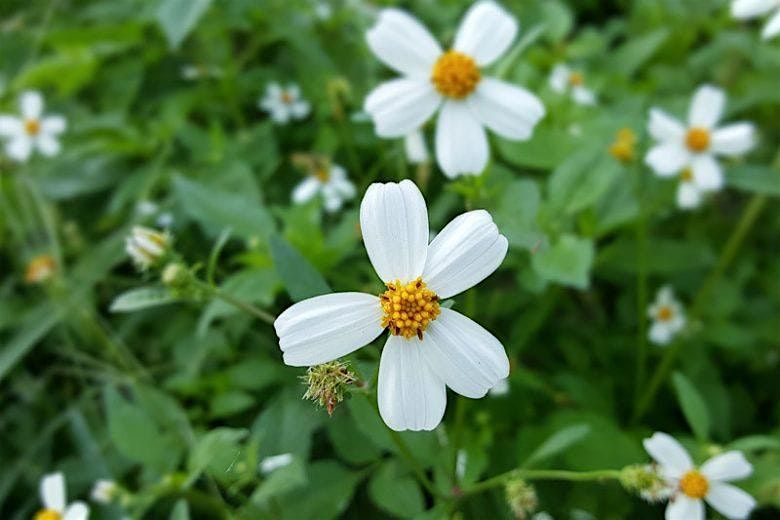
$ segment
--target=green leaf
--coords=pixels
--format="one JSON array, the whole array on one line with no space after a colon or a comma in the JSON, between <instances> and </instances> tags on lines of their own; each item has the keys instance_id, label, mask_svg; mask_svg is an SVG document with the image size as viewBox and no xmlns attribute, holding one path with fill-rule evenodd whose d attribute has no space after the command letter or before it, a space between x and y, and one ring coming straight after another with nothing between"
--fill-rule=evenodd
<instances>
[{"instance_id":1,"label":"green leaf","mask_svg":"<svg viewBox=\"0 0 780 520\"><path fill-rule=\"evenodd\" d=\"M169 520L190 520L189 506L186 500L180 498L175 504L173 508L169 517Z\"/></svg>"},{"instance_id":2,"label":"green leaf","mask_svg":"<svg viewBox=\"0 0 780 520\"><path fill-rule=\"evenodd\" d=\"M19 329L13 337L0 348L0 380L1 382L14 366L35 347L38 342L60 321L60 314L47 303L33 308L22 317Z\"/></svg>"},{"instance_id":3,"label":"green leaf","mask_svg":"<svg viewBox=\"0 0 780 520\"><path fill-rule=\"evenodd\" d=\"M667 274L683 271L696 271L709 266L715 262L715 255L709 244L694 239L685 241L668 239L653 238L647 246L644 261L648 272L653 273ZM634 273L638 270L636 241L632 238L619 239L603 248L599 252L598 264L600 269L604 268L626 273Z\"/></svg>"},{"instance_id":4,"label":"green leaf","mask_svg":"<svg viewBox=\"0 0 780 520\"><path fill-rule=\"evenodd\" d=\"M743 437L732 442L728 445L728 450L735 450L751 452L755 451L774 450L780 451L780 437L768 435L748 435L750 436Z\"/></svg>"},{"instance_id":5,"label":"green leaf","mask_svg":"<svg viewBox=\"0 0 780 520\"><path fill-rule=\"evenodd\" d=\"M537 245L543 237L536 220L541 200L541 196L538 184L534 181L529 179L520 179L513 182L503 189L499 200L491 212L499 229L507 238L511 247L526 249L530 249Z\"/></svg>"},{"instance_id":6,"label":"green leaf","mask_svg":"<svg viewBox=\"0 0 780 520\"><path fill-rule=\"evenodd\" d=\"M566 234L561 236L555 244L550 247L542 249L532 256L532 265L535 271L544 279L562 284L584 289L589 286L590 272L594 257L594 245L592 240L578 237L573 235Z\"/></svg>"},{"instance_id":7,"label":"green leaf","mask_svg":"<svg viewBox=\"0 0 780 520\"><path fill-rule=\"evenodd\" d=\"M250 498L252 502L258 505L262 505L266 504L268 500L301 487L308 483L308 476L304 465L298 458L295 458L288 464L272 471L268 477L255 489Z\"/></svg>"},{"instance_id":8,"label":"green leaf","mask_svg":"<svg viewBox=\"0 0 780 520\"><path fill-rule=\"evenodd\" d=\"M765 194L780 197L780 171L769 167L753 165L746 165L729 170L727 174L728 184L732 186L746 191Z\"/></svg>"},{"instance_id":9,"label":"green leaf","mask_svg":"<svg viewBox=\"0 0 780 520\"><path fill-rule=\"evenodd\" d=\"M572 155L555 169L548 182L549 202L555 212L561 211L567 214L575 213L597 203L607 192L622 172L622 168L620 164L598 147L589 146Z\"/></svg>"},{"instance_id":10,"label":"green leaf","mask_svg":"<svg viewBox=\"0 0 780 520\"><path fill-rule=\"evenodd\" d=\"M396 460L390 460L382 465L373 475L368 485L369 495L374 503L381 509L396 517L405 518L411 518L425 511L425 501L417 481L406 473L400 466Z\"/></svg>"},{"instance_id":11,"label":"green leaf","mask_svg":"<svg viewBox=\"0 0 780 520\"><path fill-rule=\"evenodd\" d=\"M211 4L211 0L162 0L156 14L156 18L165 35L172 50L178 48L181 43L194 28L200 19Z\"/></svg>"},{"instance_id":12,"label":"green leaf","mask_svg":"<svg viewBox=\"0 0 780 520\"><path fill-rule=\"evenodd\" d=\"M674 372L672 379L676 394L683 413L693 432L698 439L702 441L708 441L711 422L708 408L704 400L699 392L689 379L679 372Z\"/></svg>"},{"instance_id":13,"label":"green leaf","mask_svg":"<svg viewBox=\"0 0 780 520\"><path fill-rule=\"evenodd\" d=\"M243 449L240 442L248 435L248 430L221 427L210 431L198 439L189 457L188 468L191 473L190 480L194 481L200 473L204 471L214 478L221 482L228 482L236 480L249 469L237 463L243 459ZM248 471L255 472L254 468Z\"/></svg>"},{"instance_id":14,"label":"green leaf","mask_svg":"<svg viewBox=\"0 0 780 520\"><path fill-rule=\"evenodd\" d=\"M220 288L223 292L243 301L262 306L267 306L273 303L273 298L280 285L279 277L272 268L245 270L232 275L221 284ZM210 302L201 315L197 330L199 335L205 335L214 320L240 313L237 308L221 300L215 299Z\"/></svg>"},{"instance_id":15,"label":"green leaf","mask_svg":"<svg viewBox=\"0 0 780 520\"><path fill-rule=\"evenodd\" d=\"M574 23L574 17L569 7L558 0L547 0L538 5L546 28L545 34L550 40L557 43L564 39L571 30Z\"/></svg>"},{"instance_id":16,"label":"green leaf","mask_svg":"<svg viewBox=\"0 0 780 520\"><path fill-rule=\"evenodd\" d=\"M121 294L114 299L109 310L116 313L123 312L131 312L174 302L178 299L170 293L166 287L142 287L140 288L132 289Z\"/></svg>"},{"instance_id":17,"label":"green leaf","mask_svg":"<svg viewBox=\"0 0 780 520\"><path fill-rule=\"evenodd\" d=\"M530 467L540 462L550 458L563 452L586 437L591 432L591 427L587 424L576 424L559 430L548 438L535 450L528 457L523 464L523 467Z\"/></svg>"},{"instance_id":18,"label":"green leaf","mask_svg":"<svg viewBox=\"0 0 780 520\"><path fill-rule=\"evenodd\" d=\"M631 76L656 53L663 43L667 40L671 33L669 29L665 28L660 28L645 35L631 39L621 46L614 52L609 61L610 67L616 72L626 76Z\"/></svg>"},{"instance_id":19,"label":"green leaf","mask_svg":"<svg viewBox=\"0 0 780 520\"><path fill-rule=\"evenodd\" d=\"M512 141L496 137L496 141L500 155L515 166L538 168L553 168L566 158L577 145L576 141L567 131L556 128L552 128L545 126L540 126L534 132L532 138L527 141Z\"/></svg>"},{"instance_id":20,"label":"green leaf","mask_svg":"<svg viewBox=\"0 0 780 520\"><path fill-rule=\"evenodd\" d=\"M324 460L315 462L309 467L308 476L308 485L298 489L279 498L278 503L283 513L283 518L298 519L315 518L319 520L327 520L337 518L346 510L357 484L360 480L360 474L346 469L335 461Z\"/></svg>"},{"instance_id":21,"label":"green leaf","mask_svg":"<svg viewBox=\"0 0 780 520\"><path fill-rule=\"evenodd\" d=\"M278 274L284 283L288 293L293 301L300 301L307 298L332 292L328 284L319 272L293 247L281 236L273 235L270 239L271 254Z\"/></svg>"}]
</instances>

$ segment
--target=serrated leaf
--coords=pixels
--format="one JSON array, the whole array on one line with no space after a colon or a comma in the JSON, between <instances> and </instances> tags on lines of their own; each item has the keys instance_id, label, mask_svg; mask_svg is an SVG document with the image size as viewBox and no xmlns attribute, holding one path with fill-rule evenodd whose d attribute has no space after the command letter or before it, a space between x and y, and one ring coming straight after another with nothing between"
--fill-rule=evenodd
<instances>
[{"instance_id":1,"label":"serrated leaf","mask_svg":"<svg viewBox=\"0 0 780 520\"><path fill-rule=\"evenodd\" d=\"M332 292L328 284L319 272L312 266L310 262L283 238L274 234L270 239L271 254L278 274L284 283L288 293L293 301L300 301L307 298Z\"/></svg>"},{"instance_id":2,"label":"serrated leaf","mask_svg":"<svg viewBox=\"0 0 780 520\"><path fill-rule=\"evenodd\" d=\"M584 423L570 426L562 429L558 431L545 440L523 463L523 467L528 467L562 453L569 448L583 439L589 434L591 429L589 425Z\"/></svg>"},{"instance_id":3,"label":"serrated leaf","mask_svg":"<svg viewBox=\"0 0 780 520\"><path fill-rule=\"evenodd\" d=\"M672 379L678 401L685 417L693 432L699 440L704 441L708 440L710 427L711 423L710 416L706 403L699 392L686 376L679 372L674 372Z\"/></svg>"},{"instance_id":4,"label":"serrated leaf","mask_svg":"<svg viewBox=\"0 0 780 520\"><path fill-rule=\"evenodd\" d=\"M112 303L109 310L116 313L123 312L131 312L147 308L166 304L176 302L177 298L172 295L166 287L141 287L124 292L115 298Z\"/></svg>"}]
</instances>

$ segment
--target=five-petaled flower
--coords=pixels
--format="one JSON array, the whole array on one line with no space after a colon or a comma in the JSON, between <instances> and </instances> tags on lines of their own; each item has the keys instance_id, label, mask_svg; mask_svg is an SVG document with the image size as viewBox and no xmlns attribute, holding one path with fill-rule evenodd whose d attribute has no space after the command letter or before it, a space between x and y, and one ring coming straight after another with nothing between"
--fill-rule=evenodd
<instances>
[{"instance_id":1,"label":"five-petaled flower","mask_svg":"<svg viewBox=\"0 0 780 520\"><path fill-rule=\"evenodd\" d=\"M482 0L472 5L456 33L453 48L445 52L422 24L413 17L397 9L385 9L380 13L377 23L366 35L368 45L381 61L404 76L379 85L366 97L364 108L374 121L376 133L381 137L390 138L403 137L417 129L440 109L436 126L435 147L437 163L448 177L481 173L487 165L490 151L484 126L510 140L526 140L531 137L534 127L546 113L541 101L529 91L499 80L483 76L482 69L496 61L510 46L518 31L517 21L492 0Z\"/></svg>"},{"instance_id":2,"label":"five-petaled flower","mask_svg":"<svg viewBox=\"0 0 780 520\"><path fill-rule=\"evenodd\" d=\"M766 40L774 37L780 34L780 0L734 0L731 5L731 13L734 18L742 20L762 16L770 12L774 12L762 30L762 38Z\"/></svg>"},{"instance_id":3,"label":"five-petaled flower","mask_svg":"<svg viewBox=\"0 0 780 520\"><path fill-rule=\"evenodd\" d=\"M43 156L53 156L59 153L61 147L57 137L66 129L66 119L59 115L53 115L43 116L44 103L42 95L35 91L26 91L21 94L19 101L20 117L0 113L0 138L6 138L5 152L12 159L19 162L26 162L36 148Z\"/></svg>"},{"instance_id":4,"label":"five-petaled flower","mask_svg":"<svg viewBox=\"0 0 780 520\"><path fill-rule=\"evenodd\" d=\"M292 120L300 120L306 118L310 112L311 108L310 103L301 97L300 88L295 84L290 84L286 86L282 86L276 82L272 82L267 85L264 97L258 103L258 107L269 113L272 120L278 124L285 124Z\"/></svg>"},{"instance_id":5,"label":"five-petaled flower","mask_svg":"<svg viewBox=\"0 0 780 520\"><path fill-rule=\"evenodd\" d=\"M45 475L40 482L40 494L43 508L34 515L34 520L86 520L89 513L89 509L87 505L79 500L67 505L64 474L56 473Z\"/></svg>"},{"instance_id":6,"label":"five-petaled flower","mask_svg":"<svg viewBox=\"0 0 780 520\"><path fill-rule=\"evenodd\" d=\"M500 234L489 213L483 210L470 211L455 218L429 243L428 212L422 194L413 182L406 180L399 183L373 184L368 189L360 207L360 221L366 250L377 275L385 284L387 290L378 296L354 292L337 293L313 297L295 304L283 312L274 323L285 363L292 366L309 366L324 363L346 355L371 342L387 328L389 336L381 355L377 393L380 413L386 424L394 430L431 430L441 422L446 404L446 386L469 398L479 398L509 373L509 362L501 342L479 325L462 314L440 305L441 300L457 295L489 276L503 262L508 246L507 238Z\"/></svg>"},{"instance_id":7,"label":"five-petaled flower","mask_svg":"<svg viewBox=\"0 0 780 520\"><path fill-rule=\"evenodd\" d=\"M672 288L668 286L663 286L657 293L655 302L650 305L648 309L648 316L652 319L653 323L649 330L648 335L651 342L658 345L667 345L679 332L683 330L686 324L686 320L682 306L676 299Z\"/></svg>"},{"instance_id":8,"label":"five-petaled flower","mask_svg":"<svg viewBox=\"0 0 780 520\"><path fill-rule=\"evenodd\" d=\"M307 173L306 178L295 187L292 193L292 201L296 204L303 204L311 200L320 193L324 203L325 210L330 213L340 210L345 201L353 199L356 194L355 186L349 179L346 171L342 166L332 163L328 158L302 154L294 157L294 162L298 163Z\"/></svg>"},{"instance_id":9,"label":"five-petaled flower","mask_svg":"<svg viewBox=\"0 0 780 520\"><path fill-rule=\"evenodd\" d=\"M549 82L551 88L556 92L560 94L569 93L575 102L582 105L592 105L596 104L596 97L593 91L585 86L584 76L582 72L571 69L568 65L562 64L557 64L553 69L550 75Z\"/></svg>"}]
</instances>

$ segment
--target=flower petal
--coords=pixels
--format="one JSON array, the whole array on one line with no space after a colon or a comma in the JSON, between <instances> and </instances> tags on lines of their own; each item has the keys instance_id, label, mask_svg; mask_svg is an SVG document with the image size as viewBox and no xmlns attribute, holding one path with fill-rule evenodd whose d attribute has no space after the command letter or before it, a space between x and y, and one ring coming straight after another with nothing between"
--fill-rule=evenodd
<instances>
[{"instance_id":1,"label":"flower petal","mask_svg":"<svg viewBox=\"0 0 780 520\"><path fill-rule=\"evenodd\" d=\"M35 139L36 148L45 156L50 157L58 154L61 150L61 146L58 140L53 135L41 134Z\"/></svg>"},{"instance_id":2,"label":"flower petal","mask_svg":"<svg viewBox=\"0 0 780 520\"><path fill-rule=\"evenodd\" d=\"M381 11L376 24L366 32L366 39L369 46L376 56L389 67L404 75L427 79L437 58L442 54L442 49L426 28L414 17L399 9L389 8Z\"/></svg>"},{"instance_id":3,"label":"flower petal","mask_svg":"<svg viewBox=\"0 0 780 520\"><path fill-rule=\"evenodd\" d=\"M697 89L693 97L689 112L688 121L690 127L700 127L709 129L714 127L721 117L725 106L726 96L723 90L710 85L703 85Z\"/></svg>"},{"instance_id":4,"label":"flower petal","mask_svg":"<svg viewBox=\"0 0 780 520\"><path fill-rule=\"evenodd\" d=\"M677 174L689 163L690 155L688 151L679 142L667 142L652 147L645 157L645 163L652 168L657 175L663 177L669 177Z\"/></svg>"},{"instance_id":5,"label":"flower petal","mask_svg":"<svg viewBox=\"0 0 780 520\"><path fill-rule=\"evenodd\" d=\"M684 126L676 119L672 117L662 110L654 107L650 109L650 113L648 128L650 135L658 141L682 141L685 130Z\"/></svg>"},{"instance_id":6,"label":"flower petal","mask_svg":"<svg viewBox=\"0 0 780 520\"><path fill-rule=\"evenodd\" d=\"M698 499L692 499L682 494L678 494L669 502L665 511L665 520L705 520L705 514L703 502Z\"/></svg>"},{"instance_id":7,"label":"flower petal","mask_svg":"<svg viewBox=\"0 0 780 520\"><path fill-rule=\"evenodd\" d=\"M63 116L59 115L51 115L42 119L41 124L41 132L49 134L59 134L65 131L67 127L67 121Z\"/></svg>"},{"instance_id":8,"label":"flower petal","mask_svg":"<svg viewBox=\"0 0 780 520\"><path fill-rule=\"evenodd\" d=\"M655 432L653 436L643 441L643 446L648 453L662 468L664 475L669 477L678 478L684 473L693 467L693 462L686 450L674 438L667 434L660 432Z\"/></svg>"},{"instance_id":9,"label":"flower petal","mask_svg":"<svg viewBox=\"0 0 780 520\"><path fill-rule=\"evenodd\" d=\"M692 171L695 182L700 189L707 191L716 191L721 189L724 183L723 174L720 166L716 159L711 154L701 154L693 157L691 164Z\"/></svg>"},{"instance_id":10,"label":"flower petal","mask_svg":"<svg viewBox=\"0 0 780 520\"><path fill-rule=\"evenodd\" d=\"M582 105L596 105L596 97L594 92L584 87L580 86L576 86L572 91L572 96L575 102Z\"/></svg>"},{"instance_id":11,"label":"flower petal","mask_svg":"<svg viewBox=\"0 0 780 520\"><path fill-rule=\"evenodd\" d=\"M764 27L762 31L762 38L767 40L776 36L780 33L780 9L778 12L771 17Z\"/></svg>"},{"instance_id":12,"label":"flower petal","mask_svg":"<svg viewBox=\"0 0 780 520\"><path fill-rule=\"evenodd\" d=\"M666 323L660 322L654 322L650 328L648 333L648 337L651 343L658 345L667 345L671 340L673 336L673 330Z\"/></svg>"},{"instance_id":13,"label":"flower petal","mask_svg":"<svg viewBox=\"0 0 780 520\"><path fill-rule=\"evenodd\" d=\"M747 461L743 453L739 451L729 451L711 458L704 463L700 469L703 474L711 480L722 481L727 481L741 479L747 477L752 473L753 469L752 465Z\"/></svg>"},{"instance_id":14,"label":"flower petal","mask_svg":"<svg viewBox=\"0 0 780 520\"><path fill-rule=\"evenodd\" d=\"M509 361L503 345L489 332L466 316L446 308L442 308L439 317L430 323L423 337L422 346L423 356L431 368L453 391L470 398L481 398L499 381L507 377L509 373Z\"/></svg>"},{"instance_id":15,"label":"flower petal","mask_svg":"<svg viewBox=\"0 0 780 520\"><path fill-rule=\"evenodd\" d=\"M776 0L735 0L731 5L731 13L734 18L741 19L747 19L762 15L772 10L772 8L777 6Z\"/></svg>"},{"instance_id":16,"label":"flower petal","mask_svg":"<svg viewBox=\"0 0 780 520\"><path fill-rule=\"evenodd\" d=\"M320 188L321 184L318 179L312 176L307 176L304 180L299 183L294 189L292 193L292 202L296 204L302 204L312 199L316 195Z\"/></svg>"},{"instance_id":17,"label":"flower petal","mask_svg":"<svg viewBox=\"0 0 780 520\"><path fill-rule=\"evenodd\" d=\"M485 78L479 83L475 92L466 101L473 113L480 122L498 134L508 139L521 140L526 140L530 138L535 126L545 114L545 109L542 103L535 95L524 89L493 78Z\"/></svg>"},{"instance_id":18,"label":"flower petal","mask_svg":"<svg viewBox=\"0 0 780 520\"><path fill-rule=\"evenodd\" d=\"M65 511L63 515L62 520L87 520L89 513L89 507L85 503L80 501L76 501L69 505Z\"/></svg>"},{"instance_id":19,"label":"flower petal","mask_svg":"<svg viewBox=\"0 0 780 520\"><path fill-rule=\"evenodd\" d=\"M571 69L564 64L556 64L551 73L549 79L549 86L556 92L562 94L566 91L569 85L569 80L571 73Z\"/></svg>"},{"instance_id":20,"label":"flower petal","mask_svg":"<svg viewBox=\"0 0 780 520\"><path fill-rule=\"evenodd\" d=\"M401 137L417 129L430 118L440 105L441 97L433 87L430 81L418 79L400 78L380 84L365 98L364 109L372 118L375 125L375 130L378 136L388 138Z\"/></svg>"},{"instance_id":21,"label":"flower petal","mask_svg":"<svg viewBox=\"0 0 780 520\"><path fill-rule=\"evenodd\" d=\"M458 29L453 46L455 50L462 52L474 58L478 65L483 66L489 65L504 53L512 43L518 31L518 24L515 18L499 5L491 0L482 0L472 5L465 15Z\"/></svg>"},{"instance_id":22,"label":"flower petal","mask_svg":"<svg viewBox=\"0 0 780 520\"><path fill-rule=\"evenodd\" d=\"M693 209L699 207L702 201L702 191L692 182L680 182L677 189L676 198L678 207L682 209Z\"/></svg>"},{"instance_id":23,"label":"flower petal","mask_svg":"<svg viewBox=\"0 0 780 520\"><path fill-rule=\"evenodd\" d=\"M711 149L715 153L727 155L739 155L747 152L755 146L755 127L750 123L736 123L715 130L712 135Z\"/></svg>"},{"instance_id":24,"label":"flower petal","mask_svg":"<svg viewBox=\"0 0 780 520\"><path fill-rule=\"evenodd\" d=\"M12 137L21 133L24 131L23 121L15 117L7 115L0 115L0 136L5 137Z\"/></svg>"},{"instance_id":25,"label":"flower petal","mask_svg":"<svg viewBox=\"0 0 780 520\"><path fill-rule=\"evenodd\" d=\"M43 99L40 93L36 91L26 91L21 94L19 104L21 114L24 119L39 119L43 110Z\"/></svg>"},{"instance_id":26,"label":"flower petal","mask_svg":"<svg viewBox=\"0 0 780 520\"><path fill-rule=\"evenodd\" d=\"M360 221L363 238L367 253L376 272L382 281L389 282L397 280L406 283L422 275L426 263L429 228L426 204L419 189L411 180L404 180L399 183L374 183L368 188L361 204L360 213Z\"/></svg>"},{"instance_id":27,"label":"flower petal","mask_svg":"<svg viewBox=\"0 0 780 520\"><path fill-rule=\"evenodd\" d=\"M40 494L42 503L46 509L50 509L61 513L65 510L66 500L66 492L64 475L60 472L50 474L46 474L40 482Z\"/></svg>"},{"instance_id":28,"label":"flower petal","mask_svg":"<svg viewBox=\"0 0 780 520\"><path fill-rule=\"evenodd\" d=\"M382 352L379 369L377 395L380 414L387 426L396 431L411 430L432 430L441 422L446 406L446 385L430 368L423 355L424 344L415 338L407 340L399 336L390 335Z\"/></svg>"},{"instance_id":29,"label":"flower petal","mask_svg":"<svg viewBox=\"0 0 780 520\"><path fill-rule=\"evenodd\" d=\"M33 147L33 140L29 138L26 134L20 134L8 141L5 147L6 154L13 159L20 162L24 162L28 160L31 154Z\"/></svg>"},{"instance_id":30,"label":"flower petal","mask_svg":"<svg viewBox=\"0 0 780 520\"><path fill-rule=\"evenodd\" d=\"M477 284L497 269L506 255L508 247L508 240L498 230L489 213L484 210L475 210L460 215L451 221L430 243L425 268L422 276L427 285L441 298L448 298L460 293Z\"/></svg>"},{"instance_id":31,"label":"flower petal","mask_svg":"<svg viewBox=\"0 0 780 520\"><path fill-rule=\"evenodd\" d=\"M423 133L420 129L418 129L409 133L404 137L404 143L405 153L409 162L413 164L419 164L427 162L429 158L428 152Z\"/></svg>"},{"instance_id":32,"label":"flower petal","mask_svg":"<svg viewBox=\"0 0 780 520\"><path fill-rule=\"evenodd\" d=\"M705 499L711 506L727 518L732 519L743 519L747 518L752 510L756 505L756 501L751 495L739 488L729 484L719 483L712 483Z\"/></svg>"},{"instance_id":33,"label":"flower petal","mask_svg":"<svg viewBox=\"0 0 780 520\"><path fill-rule=\"evenodd\" d=\"M347 293L336 293L313 297L295 304L284 311L273 323L279 339L279 345L284 354L284 362L291 366L311 366L331 361L352 352L374 340L383 330L381 324L382 312L378 297L367 294L351 292Z\"/></svg>"},{"instance_id":34,"label":"flower petal","mask_svg":"<svg viewBox=\"0 0 780 520\"><path fill-rule=\"evenodd\" d=\"M467 104L463 102L453 101L448 101L443 106L437 122L435 141L437 162L446 176L452 178L468 174L480 174L486 167L489 155L487 136L484 129Z\"/></svg>"}]
</instances>

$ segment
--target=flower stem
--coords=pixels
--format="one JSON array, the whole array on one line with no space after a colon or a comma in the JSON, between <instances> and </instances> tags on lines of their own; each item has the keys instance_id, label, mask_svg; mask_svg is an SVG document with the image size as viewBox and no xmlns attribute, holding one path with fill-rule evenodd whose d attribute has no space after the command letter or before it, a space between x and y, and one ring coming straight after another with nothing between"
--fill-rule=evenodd
<instances>
[{"instance_id":1,"label":"flower stem","mask_svg":"<svg viewBox=\"0 0 780 520\"><path fill-rule=\"evenodd\" d=\"M430 494L436 497L441 497L441 493L436 488L433 483L428 477L421 466L417 462L414 456L398 432L392 429L388 429L391 438L401 454L406 460L408 464L415 474L420 482Z\"/></svg>"},{"instance_id":2,"label":"flower stem","mask_svg":"<svg viewBox=\"0 0 780 520\"><path fill-rule=\"evenodd\" d=\"M637 283L637 318L638 322L637 335L636 367L634 401L635 408L640 398L646 375L646 369L648 353L647 336L647 257L647 214L644 193L644 170L640 165L636 165L636 195L639 206L639 213L636 224Z\"/></svg>"},{"instance_id":3,"label":"flower stem","mask_svg":"<svg viewBox=\"0 0 780 520\"><path fill-rule=\"evenodd\" d=\"M194 279L193 283L205 291L209 296L220 299L229 304L267 323L272 325L276 319L275 316L249 303L234 297L218 288L203 281L198 279Z\"/></svg>"},{"instance_id":4,"label":"flower stem","mask_svg":"<svg viewBox=\"0 0 780 520\"><path fill-rule=\"evenodd\" d=\"M533 469L525 469L517 468L475 484L463 491L463 495L471 495L483 492L493 488L501 486L511 479L536 480L552 480L575 481L579 482L586 481L592 481L601 482L609 480L618 480L621 474L620 470L599 470L582 472L563 470Z\"/></svg>"}]
</instances>

